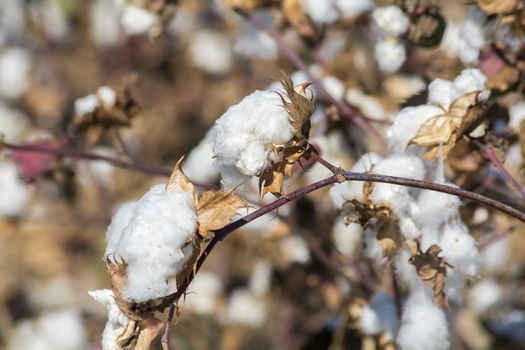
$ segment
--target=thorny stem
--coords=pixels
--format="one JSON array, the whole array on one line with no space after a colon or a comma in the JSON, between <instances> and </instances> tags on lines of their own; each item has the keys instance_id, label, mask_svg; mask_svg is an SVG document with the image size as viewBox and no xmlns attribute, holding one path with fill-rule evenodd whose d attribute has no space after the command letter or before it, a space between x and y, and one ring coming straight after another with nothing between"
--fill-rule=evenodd
<instances>
[{"instance_id":1,"label":"thorny stem","mask_svg":"<svg viewBox=\"0 0 525 350\"><path fill-rule=\"evenodd\" d=\"M356 113L347 105L341 100L332 96L326 88L321 80L315 77L307 65L295 51L288 45L280 34L267 26L247 12L240 8L236 8L236 12L248 22L257 29L267 34L272 37L283 52L294 65L299 69L303 71L325 97L333 103L341 113L351 119L356 125L379 141L382 146L386 146L385 140L381 136L375 129L370 126L362 115Z\"/></svg>"}]
</instances>

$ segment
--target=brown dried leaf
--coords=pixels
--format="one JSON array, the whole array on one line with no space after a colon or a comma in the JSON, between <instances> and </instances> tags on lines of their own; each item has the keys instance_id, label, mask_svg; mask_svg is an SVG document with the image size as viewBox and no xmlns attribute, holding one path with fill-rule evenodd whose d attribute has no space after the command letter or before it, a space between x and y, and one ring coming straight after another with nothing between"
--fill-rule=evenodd
<instances>
[{"instance_id":1,"label":"brown dried leaf","mask_svg":"<svg viewBox=\"0 0 525 350\"><path fill-rule=\"evenodd\" d=\"M182 170L182 162L184 159L183 155L177 162L166 186L166 192L170 192L176 190L186 192L192 196L194 204L197 206L198 201L197 192L193 184Z\"/></svg>"},{"instance_id":2,"label":"brown dried leaf","mask_svg":"<svg viewBox=\"0 0 525 350\"><path fill-rule=\"evenodd\" d=\"M301 0L283 0L281 5L283 14L286 18L296 29L300 35L307 37L315 37L315 26L311 20L304 12L302 5Z\"/></svg>"},{"instance_id":3,"label":"brown dried leaf","mask_svg":"<svg viewBox=\"0 0 525 350\"><path fill-rule=\"evenodd\" d=\"M151 346L153 341L160 333L164 326L162 321L156 318L149 318L141 323L141 330L136 343L134 350L149 350Z\"/></svg>"},{"instance_id":4,"label":"brown dried leaf","mask_svg":"<svg viewBox=\"0 0 525 350\"><path fill-rule=\"evenodd\" d=\"M490 89L497 90L503 92L507 91L512 88L516 86L520 81L520 71L518 68L508 65L506 65L500 69L496 74L496 75L490 78L487 83L487 87Z\"/></svg>"},{"instance_id":5,"label":"brown dried leaf","mask_svg":"<svg viewBox=\"0 0 525 350\"><path fill-rule=\"evenodd\" d=\"M121 333L117 336L116 343L118 350L134 350L140 333L140 328L138 322L131 319Z\"/></svg>"},{"instance_id":6,"label":"brown dried leaf","mask_svg":"<svg viewBox=\"0 0 525 350\"><path fill-rule=\"evenodd\" d=\"M446 297L443 291L446 277L446 264L443 258L437 257L441 251L441 249L438 245L434 244L429 247L425 253L422 252L418 241L410 240L405 240L406 243L411 251L412 255L409 262L414 265L419 276L425 284L432 288L435 302L438 306L442 308L447 306L447 302Z\"/></svg>"},{"instance_id":7,"label":"brown dried leaf","mask_svg":"<svg viewBox=\"0 0 525 350\"><path fill-rule=\"evenodd\" d=\"M379 244L382 248L385 256L389 259L395 256L395 255L402 244L401 236L397 225L387 221L382 221L382 222L378 229L378 233L376 238Z\"/></svg>"},{"instance_id":8,"label":"brown dried leaf","mask_svg":"<svg viewBox=\"0 0 525 350\"><path fill-rule=\"evenodd\" d=\"M488 14L504 14L509 13L517 9L520 2L519 0L477 0L477 3L481 10Z\"/></svg>"},{"instance_id":9,"label":"brown dried leaf","mask_svg":"<svg viewBox=\"0 0 525 350\"><path fill-rule=\"evenodd\" d=\"M197 214L199 225L199 233L201 237L205 237L208 233L222 228L231 222L232 217L234 217L240 208L246 207L246 204L242 198L234 193L235 187L227 191L222 190L216 191L207 191L203 193L198 202L197 207Z\"/></svg>"}]
</instances>

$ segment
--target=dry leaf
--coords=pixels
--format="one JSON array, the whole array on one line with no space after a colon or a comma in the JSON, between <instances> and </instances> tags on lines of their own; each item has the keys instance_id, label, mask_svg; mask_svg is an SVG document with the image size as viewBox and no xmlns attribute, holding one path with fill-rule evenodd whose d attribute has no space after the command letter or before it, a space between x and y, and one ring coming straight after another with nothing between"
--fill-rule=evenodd
<instances>
[{"instance_id":1,"label":"dry leaf","mask_svg":"<svg viewBox=\"0 0 525 350\"><path fill-rule=\"evenodd\" d=\"M398 224L387 221L382 221L378 228L378 233L376 238L378 242L378 244L382 247L384 255L389 259L395 256L395 255L402 244L402 241L400 233Z\"/></svg>"},{"instance_id":2,"label":"dry leaf","mask_svg":"<svg viewBox=\"0 0 525 350\"><path fill-rule=\"evenodd\" d=\"M477 3L481 10L488 14L506 14L511 12L517 9L520 2L519 0L477 0Z\"/></svg>"},{"instance_id":3,"label":"dry leaf","mask_svg":"<svg viewBox=\"0 0 525 350\"><path fill-rule=\"evenodd\" d=\"M246 204L242 198L234 193L235 187L227 191L222 190L216 191L207 191L203 193L198 202L197 207L197 213L199 225L199 235L204 238L208 233L222 228L230 223L232 217L233 217L237 214L237 210L246 206Z\"/></svg>"},{"instance_id":4,"label":"dry leaf","mask_svg":"<svg viewBox=\"0 0 525 350\"><path fill-rule=\"evenodd\" d=\"M184 159L183 155L177 162L166 186L166 192L170 192L176 190L186 192L192 196L194 204L197 206L198 201L197 192L193 184L185 174L182 170L182 162Z\"/></svg>"},{"instance_id":5,"label":"dry leaf","mask_svg":"<svg viewBox=\"0 0 525 350\"><path fill-rule=\"evenodd\" d=\"M441 249L438 245L434 244L429 247L425 253L422 252L418 241L407 239L405 242L409 248L412 255L409 261L414 265L419 276L425 284L432 288L435 302L441 308L448 306L446 297L443 291L446 277L446 264L443 258L437 257L441 251Z\"/></svg>"},{"instance_id":6,"label":"dry leaf","mask_svg":"<svg viewBox=\"0 0 525 350\"><path fill-rule=\"evenodd\" d=\"M509 90L514 88L520 81L520 70L517 68L509 65L505 65L498 71L496 75L490 78L487 82L487 87L493 90L497 90L501 92L505 92Z\"/></svg>"},{"instance_id":7,"label":"dry leaf","mask_svg":"<svg viewBox=\"0 0 525 350\"><path fill-rule=\"evenodd\" d=\"M141 330L137 340L136 347L135 345L134 350L149 350L153 341L160 333L164 326L162 321L156 318L149 318L141 323Z\"/></svg>"}]
</instances>

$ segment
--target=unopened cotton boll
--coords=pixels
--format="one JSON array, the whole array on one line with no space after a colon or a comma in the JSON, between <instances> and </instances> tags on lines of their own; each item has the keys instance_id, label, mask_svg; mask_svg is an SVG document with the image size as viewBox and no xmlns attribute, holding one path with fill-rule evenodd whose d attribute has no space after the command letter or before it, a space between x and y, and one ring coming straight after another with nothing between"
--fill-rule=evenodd
<instances>
[{"instance_id":1,"label":"unopened cotton boll","mask_svg":"<svg viewBox=\"0 0 525 350\"><path fill-rule=\"evenodd\" d=\"M387 6L381 7L376 7L372 13L372 19L378 31L381 36L390 37L395 37L400 35L407 31L409 23L409 21L407 17L399 7L394 5Z\"/></svg>"},{"instance_id":2,"label":"unopened cotton boll","mask_svg":"<svg viewBox=\"0 0 525 350\"><path fill-rule=\"evenodd\" d=\"M191 62L198 68L207 73L218 75L225 74L231 70L233 63L233 55L230 41L228 37L219 32L208 30L200 30L191 36L188 53Z\"/></svg>"},{"instance_id":3,"label":"unopened cotton boll","mask_svg":"<svg viewBox=\"0 0 525 350\"><path fill-rule=\"evenodd\" d=\"M426 121L435 116L443 114L443 110L437 106L429 105L421 105L416 107L405 107L398 113L394 120L394 122L387 132L389 148L393 151L402 152L409 146L409 142L416 136L419 129Z\"/></svg>"},{"instance_id":4,"label":"unopened cotton boll","mask_svg":"<svg viewBox=\"0 0 525 350\"><path fill-rule=\"evenodd\" d=\"M282 104L281 99L277 93L265 91L256 91L250 95L246 97L239 103L229 108L216 122L212 130L211 140L212 150L216 156L215 165L221 174L222 182L226 187L237 185L244 177L257 176L275 160L273 145L284 145L292 138L292 127L288 119L288 115Z\"/></svg>"},{"instance_id":5,"label":"unopened cotton boll","mask_svg":"<svg viewBox=\"0 0 525 350\"><path fill-rule=\"evenodd\" d=\"M397 71L402 65L406 59L406 51L404 45L398 40L394 38L388 38L379 41L375 44L374 49L375 58L379 65L380 70L385 73L393 73Z\"/></svg>"},{"instance_id":6,"label":"unopened cotton boll","mask_svg":"<svg viewBox=\"0 0 525 350\"><path fill-rule=\"evenodd\" d=\"M102 350L117 350L116 346L117 338L128 324L129 320L122 312L116 302L114 296L113 291L108 289L98 290L88 292L91 297L96 301L106 308L108 315L108 319L102 334Z\"/></svg>"},{"instance_id":7,"label":"unopened cotton boll","mask_svg":"<svg viewBox=\"0 0 525 350\"><path fill-rule=\"evenodd\" d=\"M335 6L334 0L326 0L322 1L316 0L301 0L301 3L306 14L315 22L321 24L331 23L335 22L339 18L339 14Z\"/></svg>"},{"instance_id":8,"label":"unopened cotton boll","mask_svg":"<svg viewBox=\"0 0 525 350\"><path fill-rule=\"evenodd\" d=\"M185 309L192 311L200 315L210 315L215 312L218 304L218 299L223 289L222 283L216 275L210 272L202 271L195 275L195 277L188 289L188 292L185 297L184 306Z\"/></svg>"},{"instance_id":9,"label":"unopened cotton boll","mask_svg":"<svg viewBox=\"0 0 525 350\"><path fill-rule=\"evenodd\" d=\"M176 290L175 276L184 269L186 264L193 253L193 245L189 244L197 228L196 210L191 195L185 192L177 191L165 192L165 185L155 185L142 198L135 202L129 203L120 208L114 217L106 234L107 245L105 254L105 258L115 263L122 261L127 262L127 284L122 293L123 297L138 302L143 302L165 296Z\"/></svg>"},{"instance_id":10,"label":"unopened cotton boll","mask_svg":"<svg viewBox=\"0 0 525 350\"><path fill-rule=\"evenodd\" d=\"M247 289L240 288L233 291L232 295L230 297L226 312L226 319L228 323L237 324L253 327L259 327L263 325L267 317L266 310L266 306L263 300Z\"/></svg>"},{"instance_id":11,"label":"unopened cotton boll","mask_svg":"<svg viewBox=\"0 0 525 350\"><path fill-rule=\"evenodd\" d=\"M337 217L335 221L332 230L332 238L335 246L339 252L348 257L355 257L357 252L362 248L362 242L363 230L362 226L356 223L350 223L347 227L343 222L342 217Z\"/></svg>"},{"instance_id":12,"label":"unopened cotton boll","mask_svg":"<svg viewBox=\"0 0 525 350\"><path fill-rule=\"evenodd\" d=\"M0 163L0 217L12 218L20 216L27 206L31 198L31 193L27 186L21 183L18 177L18 170L15 164L6 160L1 160Z\"/></svg>"},{"instance_id":13,"label":"unopened cotton boll","mask_svg":"<svg viewBox=\"0 0 525 350\"><path fill-rule=\"evenodd\" d=\"M31 67L31 58L29 52L21 48L8 48L0 53L0 95L7 98L12 99L20 98L26 91L29 86L30 73Z\"/></svg>"},{"instance_id":14,"label":"unopened cotton boll","mask_svg":"<svg viewBox=\"0 0 525 350\"><path fill-rule=\"evenodd\" d=\"M374 8L374 2L371 0L334 0L336 7L344 18L356 18L369 11Z\"/></svg>"},{"instance_id":15,"label":"unopened cotton boll","mask_svg":"<svg viewBox=\"0 0 525 350\"><path fill-rule=\"evenodd\" d=\"M144 34L150 31L154 26L158 24L159 20L157 15L139 6L132 4L124 4L122 10L121 17L120 21L122 26L125 33L129 35L133 35Z\"/></svg>"}]
</instances>

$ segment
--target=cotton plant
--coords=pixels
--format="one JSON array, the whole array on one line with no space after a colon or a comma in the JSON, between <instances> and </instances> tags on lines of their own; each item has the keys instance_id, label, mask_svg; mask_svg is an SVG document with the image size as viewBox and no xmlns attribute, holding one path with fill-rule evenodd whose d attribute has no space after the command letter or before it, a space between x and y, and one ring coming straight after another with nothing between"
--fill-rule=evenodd
<instances>
[{"instance_id":1,"label":"cotton plant","mask_svg":"<svg viewBox=\"0 0 525 350\"><path fill-rule=\"evenodd\" d=\"M135 35L148 34L154 36L160 34L164 25L174 14L174 6L177 2L172 0L153 1L123 0L114 0L117 7L120 13L120 23L126 35Z\"/></svg>"}]
</instances>

